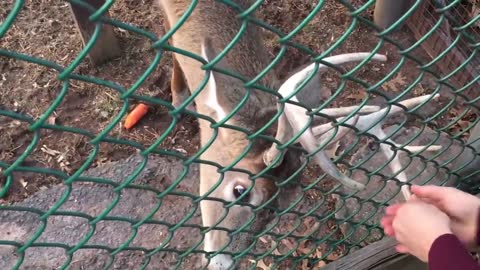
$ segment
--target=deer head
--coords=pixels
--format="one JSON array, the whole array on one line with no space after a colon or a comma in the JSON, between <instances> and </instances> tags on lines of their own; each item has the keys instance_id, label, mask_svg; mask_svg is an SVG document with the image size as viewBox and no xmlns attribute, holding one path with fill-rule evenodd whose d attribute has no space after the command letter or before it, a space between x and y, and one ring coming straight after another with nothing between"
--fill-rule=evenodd
<instances>
[{"instance_id":1,"label":"deer head","mask_svg":"<svg viewBox=\"0 0 480 270\"><path fill-rule=\"evenodd\" d=\"M292 149L281 152L272 141L253 140L244 132L228 128L217 127L216 139L202 157L203 160L213 160L225 167L221 169L205 164L201 165L200 195L206 198L200 202L203 224L205 228L204 251L210 253L205 257L210 269L227 269L236 265L232 254L242 252L253 244L253 235L265 229L272 216L268 204L275 201L279 191L274 179L267 176L265 172L268 166L272 167L270 174L284 180L293 175L300 167L300 152ZM229 118L224 124L234 126L240 126L254 133L274 116L278 110L283 110L273 131L275 139L282 144L287 142L295 134L299 134L310 122L305 108L287 102L284 107L273 100L269 107L249 106L259 112L249 119ZM332 130L324 126L309 127L297 140L307 152L314 154L314 161L328 174L334 179L347 186L358 190L364 188L363 184L357 182L340 173L338 169L324 152L317 149L320 141L315 138ZM231 87L224 82L225 77L209 69L206 74L210 75L202 101L213 113L216 122L222 122L229 114L231 110L221 103ZM298 101L294 93L296 87L313 71L315 64L313 64L289 78L280 88L279 93L293 101ZM356 106L336 109L326 109L322 112L335 117L347 115L355 111L359 113L370 113L380 110L375 106L366 106L362 108ZM337 64L363 60L370 56L370 53L354 53L325 58L324 61ZM215 52L207 39L202 45L202 56L207 63L215 57ZM382 55L373 55L374 60L385 61L386 57ZM326 65L320 65L318 71L325 71ZM337 134L345 134L345 129ZM244 86L240 81L234 83ZM222 60L217 64L222 67ZM358 120L358 116L352 119Z\"/></svg>"}]
</instances>

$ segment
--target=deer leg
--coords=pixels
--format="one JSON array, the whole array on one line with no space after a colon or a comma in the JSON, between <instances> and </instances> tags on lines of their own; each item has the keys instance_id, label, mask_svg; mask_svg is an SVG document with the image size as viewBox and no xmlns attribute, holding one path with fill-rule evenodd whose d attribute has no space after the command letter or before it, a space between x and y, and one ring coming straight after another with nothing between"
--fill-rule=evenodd
<instances>
[{"instance_id":1,"label":"deer leg","mask_svg":"<svg viewBox=\"0 0 480 270\"><path fill-rule=\"evenodd\" d=\"M174 56L173 59L173 65L172 72L171 85L172 105L177 109L190 95L188 87L185 80L183 72L178 62ZM194 107L193 102L187 106L186 109L191 111L195 111Z\"/></svg>"}]
</instances>

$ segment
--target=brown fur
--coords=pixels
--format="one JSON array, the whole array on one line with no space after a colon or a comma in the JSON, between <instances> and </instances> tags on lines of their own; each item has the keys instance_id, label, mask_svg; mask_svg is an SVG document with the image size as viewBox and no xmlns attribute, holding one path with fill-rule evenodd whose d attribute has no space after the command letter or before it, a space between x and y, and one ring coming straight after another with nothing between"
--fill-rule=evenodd
<instances>
[{"instance_id":1,"label":"brown fur","mask_svg":"<svg viewBox=\"0 0 480 270\"><path fill-rule=\"evenodd\" d=\"M176 32L170 41L172 46L200 55L202 42L216 57L234 39L242 26L242 21L237 16L238 12L222 3L212 0L200 0L192 13L181 27ZM268 56L263 43L261 30L250 23L244 34L232 49L215 67L230 70L250 80L254 78L267 67L271 60ZM276 98L271 94L252 88L248 102L228 123L254 132L263 127L275 114ZM186 97L200 86L206 74L201 68L202 63L192 58L175 53L171 88L174 107L180 105ZM215 162L227 167L242 154L250 143L245 133L220 127L220 134L207 151L202 154L201 159ZM241 81L214 71L218 99L221 106L227 113L233 110L244 97L247 91ZM254 144L248 155L234 167L257 173L264 169L263 153L272 144L261 140L254 140ZM192 2L185 0L159 0L166 22L167 31L176 24ZM208 227L215 224L226 214L222 204L214 201L202 200L201 205L203 224ZM229 209L228 215L218 226L230 229L238 228L253 214L250 208L236 206ZM208 196L225 199L225 190L235 182L249 187L252 182L247 175L237 172L226 172L221 185ZM216 167L201 164L200 169L200 195L205 194L220 178ZM251 193L262 197L262 203L272 196L276 189L273 181L265 178L258 178ZM215 112L204 103L208 86L195 98L196 112L216 119ZM217 251L230 242L225 231L212 231L209 246ZM290 165L275 169L273 173L281 177L289 176L289 167L298 168L298 158L288 153L283 162ZM201 146L206 145L214 134L210 121L199 120L200 128ZM235 252L243 250L249 243L250 239L239 234L225 250ZM277 91L280 84L272 70L257 83ZM251 229L259 229L265 226L265 220L257 220ZM250 6L253 1L237 1L243 8ZM269 135L274 136L275 125L269 131Z\"/></svg>"}]
</instances>

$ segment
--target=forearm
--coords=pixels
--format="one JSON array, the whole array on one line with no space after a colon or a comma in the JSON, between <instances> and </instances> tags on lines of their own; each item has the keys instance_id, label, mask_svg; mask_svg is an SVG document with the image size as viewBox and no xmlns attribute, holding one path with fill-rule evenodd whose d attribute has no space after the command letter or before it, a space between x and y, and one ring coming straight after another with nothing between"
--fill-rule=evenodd
<instances>
[{"instance_id":1,"label":"forearm","mask_svg":"<svg viewBox=\"0 0 480 270\"><path fill-rule=\"evenodd\" d=\"M436 239L433 244L429 252L429 270L454 270L458 269L467 270L480 270L480 267L460 241L455 235L451 234L444 234Z\"/></svg>"}]
</instances>

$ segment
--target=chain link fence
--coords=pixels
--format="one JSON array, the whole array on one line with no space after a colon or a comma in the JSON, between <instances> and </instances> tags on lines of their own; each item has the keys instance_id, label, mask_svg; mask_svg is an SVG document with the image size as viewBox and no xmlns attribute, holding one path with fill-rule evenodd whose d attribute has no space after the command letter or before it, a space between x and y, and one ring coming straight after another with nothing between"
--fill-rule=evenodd
<instances>
[{"instance_id":1,"label":"chain link fence","mask_svg":"<svg viewBox=\"0 0 480 270\"><path fill-rule=\"evenodd\" d=\"M199 132L193 127L198 119L215 122L207 116L173 107L168 95L158 95L146 85L170 80L167 76L158 78L158 74L169 70L167 59L172 52L199 59L198 55L175 48L167 42L178 27L160 35L151 27L146 28L122 21L159 12L154 8L139 7L153 3L143 1L131 5L146 13L136 14L122 6L115 10L116 1L85 1L77 0L52 2L51 10L68 10L70 5L87 10L91 27L83 46L78 42L70 43L65 58L59 54L27 53L39 48L25 48L23 41L43 34L31 30L28 36L15 33L30 23L25 14L35 12L35 4L17 0L0 4L0 70L2 74L0 114L1 149L0 162L1 181L0 196L0 256L3 262L2 269L198 269L201 264L197 257L205 253L202 249L205 233L210 229L201 226L199 204L207 196L198 196L198 164L209 164L225 170L233 169L197 158L203 150L195 139ZM279 1L252 1L251 9L241 10L235 1L216 1L237 11L239 20L262 27L270 38L272 62L264 73L277 69L284 81L292 74L290 69L298 64L325 63L323 59L328 56L357 50L388 55L385 64L367 60L355 65L333 66L321 79L322 103L313 108L287 99L278 99L281 104L306 108L309 118L323 124L334 121L329 137L313 151L305 151L291 140L278 148L300 150L303 164L293 177L289 176L276 182L278 187L286 192L274 195L279 205L265 207L274 213L275 219L259 232L244 228L226 231L231 234L245 233L255 236L252 244L243 251L229 253L240 262L242 269L318 269L336 259L384 237L378 221L384 206L402 198L401 187L413 184L454 185L474 194L478 193L479 105L479 39L480 5L474 1L412 1L399 21L383 30L373 23L374 1ZM86 63L100 42L106 26L113 26L123 45L110 44L110 52L133 45L126 40L143 39L150 54L135 78L126 79L136 65L117 62L98 66ZM366 188L360 191L349 189L321 170L313 158L320 151L325 151L341 173L364 184ZM122 121L139 101L157 109L132 131L123 131ZM38 93L25 99L21 96L32 90L22 88L21 81L50 75L53 81L29 86L43 92L52 89L46 97ZM54 41L67 22L40 18ZM325 113L329 108L360 106L338 119ZM124 156L107 163L110 148L129 149ZM336 21L344 32L330 33L326 20ZM307 7L296 21L283 16L293 16L299 6ZM89 98L94 100L91 110L76 106ZM80 94L89 87L99 87L93 97ZM250 139L264 138L274 143L274 138L254 133ZM47 39L46 43L36 45L54 50L55 44ZM64 144L75 154L53 149ZM113 79L114 65L120 65L122 70L116 72L119 82ZM72 32L67 38L80 41L78 32ZM185 18L193 11L198 2L193 0ZM256 86L261 90L273 93L278 89ZM258 19L248 17L254 10L260 13ZM27 63L23 70L12 63ZM164 121L163 125L147 129L159 121ZM356 46L367 35L370 41ZM144 139L145 133L153 133L149 141ZM272 169L269 165L260 175L267 174ZM72 16L63 18L74 26ZM248 87L255 85L249 79L244 80ZM291 25L287 32L278 26ZM80 114L90 114L91 118L80 118ZM100 114L104 120L97 119L91 114ZM81 108L69 115L68 109ZM161 23L157 17L152 25Z\"/></svg>"}]
</instances>

